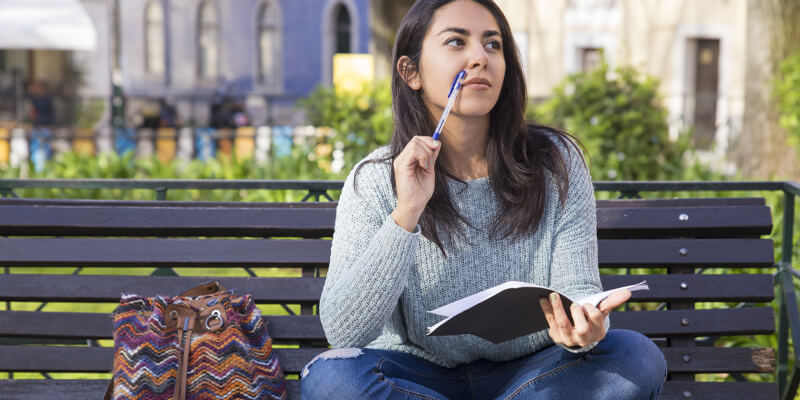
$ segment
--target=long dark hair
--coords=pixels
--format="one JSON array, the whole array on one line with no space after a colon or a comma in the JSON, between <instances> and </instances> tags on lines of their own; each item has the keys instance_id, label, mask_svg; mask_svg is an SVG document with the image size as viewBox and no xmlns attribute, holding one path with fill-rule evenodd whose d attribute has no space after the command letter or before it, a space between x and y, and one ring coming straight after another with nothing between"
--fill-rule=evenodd
<instances>
[{"instance_id":1,"label":"long dark hair","mask_svg":"<svg viewBox=\"0 0 800 400\"><path fill-rule=\"evenodd\" d=\"M532 234L537 230L546 206L546 175L548 170L557 183L561 204L565 201L569 185L567 162L555 142L560 141L564 147L573 146L579 155L578 140L564 131L525 121L524 113L527 97L525 79L509 24L502 12L492 0L472 0L490 10L499 25L506 68L503 84L497 103L491 111L487 153L489 180L499 202L499 210L489 235L506 237ZM455 0L418 0L410 9L401 22L393 49L392 106L394 117L394 130L388 157L370 162L387 162L399 155L413 136L434 132L435 122L424 102L421 93L410 88L403 78L404 74L418 70L423 41L437 9ZM464 238L463 218L452 203L448 189L447 178L465 182L452 175L443 163L436 162L435 167L435 189L420 218L420 227L424 236L435 244L447 255L438 230L443 229L455 238ZM399 71L396 67L401 56L410 57L409 71ZM396 196L396 182L393 168L391 168L392 187Z\"/></svg>"}]
</instances>

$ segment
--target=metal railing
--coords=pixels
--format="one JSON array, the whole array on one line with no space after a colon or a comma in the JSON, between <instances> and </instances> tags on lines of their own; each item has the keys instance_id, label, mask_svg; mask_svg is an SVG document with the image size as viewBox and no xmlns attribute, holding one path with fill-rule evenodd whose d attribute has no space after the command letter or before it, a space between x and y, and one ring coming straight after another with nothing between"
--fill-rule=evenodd
<instances>
[{"instance_id":1,"label":"metal railing","mask_svg":"<svg viewBox=\"0 0 800 400\"><path fill-rule=\"evenodd\" d=\"M301 201L307 201L313 196L317 202L322 197L329 201L333 201L327 191L340 191L344 183L340 181L310 181L270 180L148 180L122 179L77 179L73 180L57 179L0 179L0 196L18 198L15 189L112 189L133 190L138 189L153 190L157 200L167 200L167 194L169 190L299 190L308 192Z\"/></svg>"},{"instance_id":2,"label":"metal railing","mask_svg":"<svg viewBox=\"0 0 800 400\"><path fill-rule=\"evenodd\" d=\"M800 313L794 288L794 278L800 275L792 266L793 256L795 204L800 194L800 183L785 181L734 181L688 182L673 181L647 182L617 181L613 182L594 181L595 192L617 192L620 198L640 198L643 192L695 192L714 191L731 192L738 191L779 192L783 194L783 210L781 259L775 265L775 284L780 287L777 300L779 306L778 327L777 381L782 400L792 399L800 383ZM153 190L157 200L167 200L167 193L172 190L295 190L308 191L302 201L313 199L318 201L322 198L333 201L328 191L340 191L343 185L342 181L236 180L155 180L103 179L61 180L37 179L0 179L0 196L5 197L19 197L16 191L23 189L138 189ZM789 334L793 340L793 367L789 370Z\"/></svg>"}]
</instances>

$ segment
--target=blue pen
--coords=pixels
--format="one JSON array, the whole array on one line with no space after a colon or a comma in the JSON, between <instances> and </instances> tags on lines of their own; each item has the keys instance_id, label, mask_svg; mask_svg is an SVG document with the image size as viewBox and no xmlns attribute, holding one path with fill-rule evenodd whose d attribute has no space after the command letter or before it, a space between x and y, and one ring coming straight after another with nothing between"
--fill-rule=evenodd
<instances>
[{"instance_id":1,"label":"blue pen","mask_svg":"<svg viewBox=\"0 0 800 400\"><path fill-rule=\"evenodd\" d=\"M447 104L439 121L436 129L432 136L434 140L438 140L446 120L451 110L457 96L462 86L464 80L466 76L466 71L462 70L455 78L451 86L450 92L448 94L448 100Z\"/></svg>"}]
</instances>

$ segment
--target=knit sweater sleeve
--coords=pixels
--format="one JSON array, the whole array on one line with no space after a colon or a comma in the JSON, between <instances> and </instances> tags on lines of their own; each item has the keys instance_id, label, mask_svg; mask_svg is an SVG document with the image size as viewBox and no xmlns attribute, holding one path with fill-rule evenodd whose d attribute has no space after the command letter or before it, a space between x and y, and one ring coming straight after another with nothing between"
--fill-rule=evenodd
<instances>
[{"instance_id":1,"label":"knit sweater sleeve","mask_svg":"<svg viewBox=\"0 0 800 400\"><path fill-rule=\"evenodd\" d=\"M567 196L557 215L551 267L551 286L573 299L602 291L598 265L596 207L593 187L588 169L580 152L571 146L566 146L561 149L569 170L569 187ZM581 349L567 349L574 352L586 351L594 347L594 343ZM607 317L604 329L609 330L610 323Z\"/></svg>"},{"instance_id":2,"label":"knit sweater sleeve","mask_svg":"<svg viewBox=\"0 0 800 400\"><path fill-rule=\"evenodd\" d=\"M320 318L328 341L335 347L364 347L379 336L385 324L390 318L406 285L409 271L414 262L416 249L421 235L418 226L413 234L398 226L389 214L394 203L389 178L389 172L385 165L371 163L362 168L358 175L357 194L354 188L355 178L353 171L345 182L337 209L329 268L320 302Z\"/></svg>"}]
</instances>

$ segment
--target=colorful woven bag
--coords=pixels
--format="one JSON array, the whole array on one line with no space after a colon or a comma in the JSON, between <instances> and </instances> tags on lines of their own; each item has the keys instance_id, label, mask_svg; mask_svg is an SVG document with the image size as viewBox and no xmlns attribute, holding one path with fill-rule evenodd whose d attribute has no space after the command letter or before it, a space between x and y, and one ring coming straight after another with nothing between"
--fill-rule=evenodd
<instances>
[{"instance_id":1,"label":"colorful woven bag","mask_svg":"<svg viewBox=\"0 0 800 400\"><path fill-rule=\"evenodd\" d=\"M221 287L218 282L209 282L176 297L158 296L150 298L127 293L123 294L120 304L114 313L114 357L113 378L105 399L122 400L184 400L285 399L287 395L282 370L272 349L272 341L267 332L267 326L250 295L237 296Z\"/></svg>"}]
</instances>

